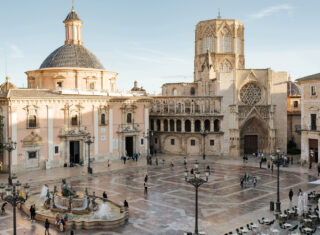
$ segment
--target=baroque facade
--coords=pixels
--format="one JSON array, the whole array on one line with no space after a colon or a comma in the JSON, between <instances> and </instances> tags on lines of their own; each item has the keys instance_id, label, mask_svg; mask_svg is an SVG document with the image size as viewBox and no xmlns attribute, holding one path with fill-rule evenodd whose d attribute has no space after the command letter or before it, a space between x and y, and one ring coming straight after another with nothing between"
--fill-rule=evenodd
<instances>
[{"instance_id":1,"label":"baroque facade","mask_svg":"<svg viewBox=\"0 0 320 235\"><path fill-rule=\"evenodd\" d=\"M117 73L106 70L96 56L83 46L82 37L82 22L73 8L64 21L66 38L65 44L50 54L41 65L39 69L26 72L28 81L28 89L19 89L12 84L9 79L2 85L0 95L1 135L2 141L6 142L10 138L17 143L16 149L12 151L11 163L13 171L20 171L32 169L45 169L64 166L64 164L88 163L87 147L84 141L87 136L94 136L95 140L91 147L91 155L93 160L102 161L118 157L125 154L131 155L137 153L145 154L147 151L148 141L145 137L149 127L149 108L151 101L142 90L120 93L116 92L116 81ZM1 171L7 171L9 163L7 151L0 154Z\"/></svg>"},{"instance_id":2,"label":"baroque facade","mask_svg":"<svg viewBox=\"0 0 320 235\"><path fill-rule=\"evenodd\" d=\"M282 150L286 152L287 142L287 74L283 72L275 72L269 68L265 69L251 69L245 68L244 48L244 24L238 20L222 19L217 19L202 21L196 25L195 40L194 81L190 83L167 83L162 86L162 95L153 98L150 116L150 127L154 134L151 145L157 152L193 155L205 154L214 155L226 155L237 157L243 154L251 154L256 152L273 153L278 145Z\"/></svg>"}]
</instances>

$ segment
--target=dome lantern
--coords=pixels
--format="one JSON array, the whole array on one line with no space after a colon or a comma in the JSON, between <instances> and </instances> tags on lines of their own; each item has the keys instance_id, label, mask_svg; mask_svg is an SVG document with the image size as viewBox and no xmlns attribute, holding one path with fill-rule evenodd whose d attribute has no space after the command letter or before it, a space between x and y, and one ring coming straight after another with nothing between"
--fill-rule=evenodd
<instances>
[{"instance_id":1,"label":"dome lantern","mask_svg":"<svg viewBox=\"0 0 320 235\"><path fill-rule=\"evenodd\" d=\"M83 45L82 38L82 23L83 23L74 9L73 5L72 8L70 12L67 16L65 20L62 22L65 24L65 28L66 36L65 44L70 44Z\"/></svg>"}]
</instances>

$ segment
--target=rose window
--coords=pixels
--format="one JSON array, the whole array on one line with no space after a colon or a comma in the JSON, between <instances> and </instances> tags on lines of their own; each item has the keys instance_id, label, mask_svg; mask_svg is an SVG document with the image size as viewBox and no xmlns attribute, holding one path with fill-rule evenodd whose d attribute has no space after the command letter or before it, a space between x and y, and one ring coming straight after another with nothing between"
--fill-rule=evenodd
<instances>
[{"instance_id":1,"label":"rose window","mask_svg":"<svg viewBox=\"0 0 320 235\"><path fill-rule=\"evenodd\" d=\"M249 105L254 105L260 101L261 99L261 90L256 84L252 83L248 83L241 88L240 93L240 98L243 103Z\"/></svg>"}]
</instances>

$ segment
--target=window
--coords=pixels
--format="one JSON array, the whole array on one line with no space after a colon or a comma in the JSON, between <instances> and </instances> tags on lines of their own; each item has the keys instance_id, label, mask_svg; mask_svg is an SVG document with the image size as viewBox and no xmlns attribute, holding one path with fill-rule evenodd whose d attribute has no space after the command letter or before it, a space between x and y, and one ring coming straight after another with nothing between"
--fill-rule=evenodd
<instances>
[{"instance_id":1,"label":"window","mask_svg":"<svg viewBox=\"0 0 320 235\"><path fill-rule=\"evenodd\" d=\"M190 94L193 95L195 95L195 88L192 87L190 90Z\"/></svg>"},{"instance_id":2,"label":"window","mask_svg":"<svg viewBox=\"0 0 320 235\"><path fill-rule=\"evenodd\" d=\"M127 123L132 123L132 115L133 114L129 113L127 115Z\"/></svg>"},{"instance_id":3,"label":"window","mask_svg":"<svg viewBox=\"0 0 320 235\"><path fill-rule=\"evenodd\" d=\"M144 140L145 139L141 138L141 145L144 145Z\"/></svg>"},{"instance_id":4,"label":"window","mask_svg":"<svg viewBox=\"0 0 320 235\"><path fill-rule=\"evenodd\" d=\"M186 120L185 123L185 132L191 132L191 121L190 120Z\"/></svg>"},{"instance_id":5,"label":"window","mask_svg":"<svg viewBox=\"0 0 320 235\"><path fill-rule=\"evenodd\" d=\"M177 96L177 90L175 89L173 89L173 95L176 96Z\"/></svg>"},{"instance_id":6,"label":"window","mask_svg":"<svg viewBox=\"0 0 320 235\"><path fill-rule=\"evenodd\" d=\"M311 86L311 95L314 96L316 95L316 86Z\"/></svg>"},{"instance_id":7,"label":"window","mask_svg":"<svg viewBox=\"0 0 320 235\"><path fill-rule=\"evenodd\" d=\"M214 146L214 139L211 139L210 142L210 146Z\"/></svg>"},{"instance_id":8,"label":"window","mask_svg":"<svg viewBox=\"0 0 320 235\"><path fill-rule=\"evenodd\" d=\"M101 116L101 125L106 125L106 117L105 113L102 113Z\"/></svg>"},{"instance_id":9,"label":"window","mask_svg":"<svg viewBox=\"0 0 320 235\"><path fill-rule=\"evenodd\" d=\"M90 83L90 89L93 90L95 89L95 83L91 82L93 83Z\"/></svg>"},{"instance_id":10,"label":"window","mask_svg":"<svg viewBox=\"0 0 320 235\"><path fill-rule=\"evenodd\" d=\"M62 88L62 82L57 82L56 86L58 87L56 88Z\"/></svg>"},{"instance_id":11,"label":"window","mask_svg":"<svg viewBox=\"0 0 320 235\"><path fill-rule=\"evenodd\" d=\"M157 120L157 131L160 131L161 129L161 124L160 120Z\"/></svg>"},{"instance_id":12,"label":"window","mask_svg":"<svg viewBox=\"0 0 320 235\"><path fill-rule=\"evenodd\" d=\"M232 70L232 65L226 58L220 65L219 71L222 72L231 72Z\"/></svg>"},{"instance_id":13,"label":"window","mask_svg":"<svg viewBox=\"0 0 320 235\"><path fill-rule=\"evenodd\" d=\"M181 132L181 120L177 120L176 125L177 125L176 129L177 127L177 132Z\"/></svg>"},{"instance_id":14,"label":"window","mask_svg":"<svg viewBox=\"0 0 320 235\"><path fill-rule=\"evenodd\" d=\"M175 145L175 139L171 139L171 145Z\"/></svg>"},{"instance_id":15,"label":"window","mask_svg":"<svg viewBox=\"0 0 320 235\"><path fill-rule=\"evenodd\" d=\"M150 127L153 132L154 130L154 120L152 118L150 121Z\"/></svg>"},{"instance_id":16,"label":"window","mask_svg":"<svg viewBox=\"0 0 320 235\"><path fill-rule=\"evenodd\" d=\"M210 131L210 120L205 120L204 124L205 128L206 131Z\"/></svg>"},{"instance_id":17,"label":"window","mask_svg":"<svg viewBox=\"0 0 320 235\"><path fill-rule=\"evenodd\" d=\"M219 52L221 53L225 53L232 52L232 39L231 34L227 27L224 27L220 34L219 41Z\"/></svg>"},{"instance_id":18,"label":"window","mask_svg":"<svg viewBox=\"0 0 320 235\"><path fill-rule=\"evenodd\" d=\"M298 106L298 101L294 101L294 108L297 108Z\"/></svg>"},{"instance_id":19,"label":"window","mask_svg":"<svg viewBox=\"0 0 320 235\"><path fill-rule=\"evenodd\" d=\"M195 146L195 140L193 139L191 139L191 146Z\"/></svg>"},{"instance_id":20,"label":"window","mask_svg":"<svg viewBox=\"0 0 320 235\"><path fill-rule=\"evenodd\" d=\"M174 132L174 120L171 119L170 122L170 131L173 132Z\"/></svg>"},{"instance_id":21,"label":"window","mask_svg":"<svg viewBox=\"0 0 320 235\"><path fill-rule=\"evenodd\" d=\"M208 49L210 52L214 52L214 38L210 37L205 37L204 39L203 37L202 43L203 47L202 45L202 54L203 54L207 53Z\"/></svg>"},{"instance_id":22,"label":"window","mask_svg":"<svg viewBox=\"0 0 320 235\"><path fill-rule=\"evenodd\" d=\"M76 114L72 116L71 123L72 126L77 126L78 124L78 117Z\"/></svg>"},{"instance_id":23,"label":"window","mask_svg":"<svg viewBox=\"0 0 320 235\"><path fill-rule=\"evenodd\" d=\"M156 145L158 141L156 137L154 140Z\"/></svg>"},{"instance_id":24,"label":"window","mask_svg":"<svg viewBox=\"0 0 320 235\"><path fill-rule=\"evenodd\" d=\"M219 132L220 128L220 122L217 118L214 122L214 130L215 132Z\"/></svg>"},{"instance_id":25,"label":"window","mask_svg":"<svg viewBox=\"0 0 320 235\"><path fill-rule=\"evenodd\" d=\"M236 39L237 53L240 54L241 54L241 39L239 38Z\"/></svg>"},{"instance_id":26,"label":"window","mask_svg":"<svg viewBox=\"0 0 320 235\"><path fill-rule=\"evenodd\" d=\"M33 152L28 152L28 159L36 159L37 157L37 152L35 151L31 151Z\"/></svg>"},{"instance_id":27,"label":"window","mask_svg":"<svg viewBox=\"0 0 320 235\"><path fill-rule=\"evenodd\" d=\"M200 120L196 120L195 123L195 132L200 132L201 128L201 121Z\"/></svg>"},{"instance_id":28,"label":"window","mask_svg":"<svg viewBox=\"0 0 320 235\"><path fill-rule=\"evenodd\" d=\"M166 118L164 121L164 131L168 131L168 121Z\"/></svg>"},{"instance_id":29,"label":"window","mask_svg":"<svg viewBox=\"0 0 320 235\"><path fill-rule=\"evenodd\" d=\"M315 114L311 114L311 130L316 130L317 128L317 122L316 124L317 120L317 115Z\"/></svg>"},{"instance_id":30,"label":"window","mask_svg":"<svg viewBox=\"0 0 320 235\"><path fill-rule=\"evenodd\" d=\"M54 149L54 154L59 154L59 146L55 146Z\"/></svg>"},{"instance_id":31,"label":"window","mask_svg":"<svg viewBox=\"0 0 320 235\"><path fill-rule=\"evenodd\" d=\"M29 115L28 124L28 128L36 128L37 126L37 120L36 115Z\"/></svg>"}]
</instances>

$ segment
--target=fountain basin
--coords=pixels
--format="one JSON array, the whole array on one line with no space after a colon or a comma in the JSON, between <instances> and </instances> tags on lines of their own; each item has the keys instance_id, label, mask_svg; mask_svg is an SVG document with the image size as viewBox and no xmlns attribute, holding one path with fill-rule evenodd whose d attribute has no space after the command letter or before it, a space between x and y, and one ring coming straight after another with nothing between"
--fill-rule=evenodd
<instances>
[{"instance_id":1,"label":"fountain basin","mask_svg":"<svg viewBox=\"0 0 320 235\"><path fill-rule=\"evenodd\" d=\"M100 208L105 202L110 212L105 216L101 218L97 218L97 212L91 212L87 210L84 214L76 211L72 211L72 213L63 210L55 209L48 209L41 205L41 201L39 198L39 194L32 194L26 202L21 205L21 209L30 217L30 206L35 204L36 208L36 215L35 219L39 221L44 222L47 218L51 224L55 224L57 214L60 214L62 217L66 214L68 214L68 221L66 221L66 229L87 229L85 230L93 229L113 229L124 225L128 219L129 215L128 211L123 208L123 206L109 200L105 200L96 196L96 202Z\"/></svg>"}]
</instances>

